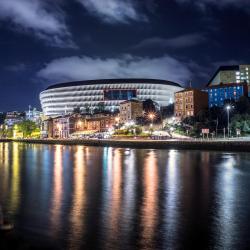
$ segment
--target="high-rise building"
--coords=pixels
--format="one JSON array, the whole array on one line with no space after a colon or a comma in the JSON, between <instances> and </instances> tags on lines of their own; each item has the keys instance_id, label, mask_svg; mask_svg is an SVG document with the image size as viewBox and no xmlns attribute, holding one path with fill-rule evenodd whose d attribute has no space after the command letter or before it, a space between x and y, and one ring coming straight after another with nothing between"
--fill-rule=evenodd
<instances>
[{"instance_id":1,"label":"high-rise building","mask_svg":"<svg viewBox=\"0 0 250 250\"><path fill-rule=\"evenodd\" d=\"M244 96L248 96L248 88L247 83L229 83L225 84L213 85L207 87L206 91L208 92L208 96L209 108L213 107L214 106L219 107L223 107L225 103L225 101L235 101L239 100L240 97Z\"/></svg>"},{"instance_id":2,"label":"high-rise building","mask_svg":"<svg viewBox=\"0 0 250 250\"><path fill-rule=\"evenodd\" d=\"M175 108L174 106L175 117L178 119L183 119L189 116L193 116L197 115L199 111L208 107L208 96L206 92L197 89L189 88L175 93Z\"/></svg>"},{"instance_id":3,"label":"high-rise building","mask_svg":"<svg viewBox=\"0 0 250 250\"><path fill-rule=\"evenodd\" d=\"M39 111L35 108L32 109L30 105L29 108L29 110L27 111L25 111L25 119L28 120L35 122L38 125L40 125L41 121L42 112Z\"/></svg>"},{"instance_id":4,"label":"high-rise building","mask_svg":"<svg viewBox=\"0 0 250 250\"><path fill-rule=\"evenodd\" d=\"M207 86L212 86L222 84L241 83L245 82L249 84L250 82L250 65L234 65L230 66L220 66L213 76L209 82Z\"/></svg>"}]
</instances>

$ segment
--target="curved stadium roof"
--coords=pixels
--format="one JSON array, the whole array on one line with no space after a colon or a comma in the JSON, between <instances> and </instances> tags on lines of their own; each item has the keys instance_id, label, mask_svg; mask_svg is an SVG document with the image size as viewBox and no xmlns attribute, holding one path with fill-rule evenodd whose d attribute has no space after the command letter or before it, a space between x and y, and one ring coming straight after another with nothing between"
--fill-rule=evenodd
<instances>
[{"instance_id":1,"label":"curved stadium roof","mask_svg":"<svg viewBox=\"0 0 250 250\"><path fill-rule=\"evenodd\" d=\"M117 79L108 79L88 80L80 81L68 82L60 83L53 85L49 86L46 90L58 88L75 86L86 85L104 84L108 84L127 83L148 83L161 84L174 86L179 87L181 87L181 85L177 83L171 81L154 79L128 78L119 78Z\"/></svg>"}]
</instances>

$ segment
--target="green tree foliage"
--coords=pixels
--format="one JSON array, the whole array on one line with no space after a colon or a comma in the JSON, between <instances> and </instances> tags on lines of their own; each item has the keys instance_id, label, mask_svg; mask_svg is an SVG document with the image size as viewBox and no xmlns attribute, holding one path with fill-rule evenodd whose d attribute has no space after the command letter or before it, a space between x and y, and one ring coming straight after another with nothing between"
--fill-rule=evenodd
<instances>
[{"instance_id":1,"label":"green tree foliage","mask_svg":"<svg viewBox=\"0 0 250 250\"><path fill-rule=\"evenodd\" d=\"M236 129L240 129L243 133L247 134L250 133L250 115L248 114L235 114L231 120L230 127L233 133L237 132L236 131Z\"/></svg>"},{"instance_id":2,"label":"green tree foliage","mask_svg":"<svg viewBox=\"0 0 250 250\"><path fill-rule=\"evenodd\" d=\"M81 111L80 107L76 107L73 109L73 113L78 114L82 113L81 112Z\"/></svg>"},{"instance_id":3,"label":"green tree foliage","mask_svg":"<svg viewBox=\"0 0 250 250\"><path fill-rule=\"evenodd\" d=\"M0 130L0 138L9 138L13 137L13 130L10 128L6 128L6 126L3 126Z\"/></svg>"},{"instance_id":4,"label":"green tree foliage","mask_svg":"<svg viewBox=\"0 0 250 250\"><path fill-rule=\"evenodd\" d=\"M24 137L27 138L25 137L30 137L32 133L37 132L39 132L39 128L37 126L35 122L28 120L26 120L22 122L17 125L17 130L20 132L22 132Z\"/></svg>"}]
</instances>

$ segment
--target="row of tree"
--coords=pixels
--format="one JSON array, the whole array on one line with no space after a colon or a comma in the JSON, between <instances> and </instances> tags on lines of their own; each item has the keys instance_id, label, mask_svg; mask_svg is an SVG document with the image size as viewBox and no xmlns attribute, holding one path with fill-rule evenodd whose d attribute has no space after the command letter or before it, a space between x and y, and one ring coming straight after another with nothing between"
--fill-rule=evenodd
<instances>
[{"instance_id":1,"label":"row of tree","mask_svg":"<svg viewBox=\"0 0 250 250\"><path fill-rule=\"evenodd\" d=\"M8 127L3 125L0 131L0 137L5 138L9 138L15 136L13 135L17 135L19 137L27 138L32 137L39 137L40 135L40 129L35 122L29 120L25 120L17 124L12 127Z\"/></svg>"}]
</instances>

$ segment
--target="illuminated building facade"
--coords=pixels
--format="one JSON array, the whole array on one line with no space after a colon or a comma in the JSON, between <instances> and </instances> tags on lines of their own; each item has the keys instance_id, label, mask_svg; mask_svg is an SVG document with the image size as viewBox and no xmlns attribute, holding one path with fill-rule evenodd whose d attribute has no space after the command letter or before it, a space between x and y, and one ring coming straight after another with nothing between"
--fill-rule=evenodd
<instances>
[{"instance_id":1,"label":"illuminated building facade","mask_svg":"<svg viewBox=\"0 0 250 250\"><path fill-rule=\"evenodd\" d=\"M140 101L132 99L132 100L125 101L121 103L120 104L120 123L126 123L132 121L136 121L137 118L143 116L143 103Z\"/></svg>"},{"instance_id":2,"label":"illuminated building facade","mask_svg":"<svg viewBox=\"0 0 250 250\"><path fill-rule=\"evenodd\" d=\"M223 84L241 83L245 82L249 84L250 82L250 65L235 65L231 66L220 66L213 76L209 82L207 86L211 86L218 85L222 83Z\"/></svg>"},{"instance_id":3,"label":"illuminated building facade","mask_svg":"<svg viewBox=\"0 0 250 250\"><path fill-rule=\"evenodd\" d=\"M233 101L238 101L240 97L244 96L248 97L248 87L246 83L237 83L233 84L223 84L212 86L214 85L209 86L206 90L208 94L208 100L209 106L210 108L214 106L219 107L223 107L225 103L226 100Z\"/></svg>"},{"instance_id":4,"label":"illuminated building facade","mask_svg":"<svg viewBox=\"0 0 250 250\"><path fill-rule=\"evenodd\" d=\"M45 115L53 117L60 115L71 113L76 108L80 108L81 112L91 111L102 105L105 110L113 111L118 110L121 102L135 98L141 100L151 99L161 106L166 106L173 102L175 92L182 90L182 87L178 84L170 81L151 79L105 79L101 80L94 80L73 82L57 84L49 87L47 89L40 93L40 99L42 108Z\"/></svg>"},{"instance_id":5,"label":"illuminated building facade","mask_svg":"<svg viewBox=\"0 0 250 250\"><path fill-rule=\"evenodd\" d=\"M8 127L12 127L16 124L20 123L25 120L25 113L16 111L11 111L13 112L7 112L6 115L4 122L4 124L8 126Z\"/></svg>"},{"instance_id":6,"label":"illuminated building facade","mask_svg":"<svg viewBox=\"0 0 250 250\"><path fill-rule=\"evenodd\" d=\"M53 136L53 119L51 118L44 120L41 122L41 137L44 138L52 138Z\"/></svg>"},{"instance_id":7,"label":"illuminated building facade","mask_svg":"<svg viewBox=\"0 0 250 250\"><path fill-rule=\"evenodd\" d=\"M47 119L42 122L41 129L41 134L42 138L68 138L73 135L77 135L93 133L102 132L107 132L114 127L117 123L117 116L109 114L103 114L99 114L91 115L71 114Z\"/></svg>"},{"instance_id":8,"label":"illuminated building facade","mask_svg":"<svg viewBox=\"0 0 250 250\"><path fill-rule=\"evenodd\" d=\"M196 89L190 88L179 92L175 93L175 104L174 108L175 116L178 119L183 119L190 116L194 116L198 114L199 111L208 107L208 95L206 92Z\"/></svg>"}]
</instances>

